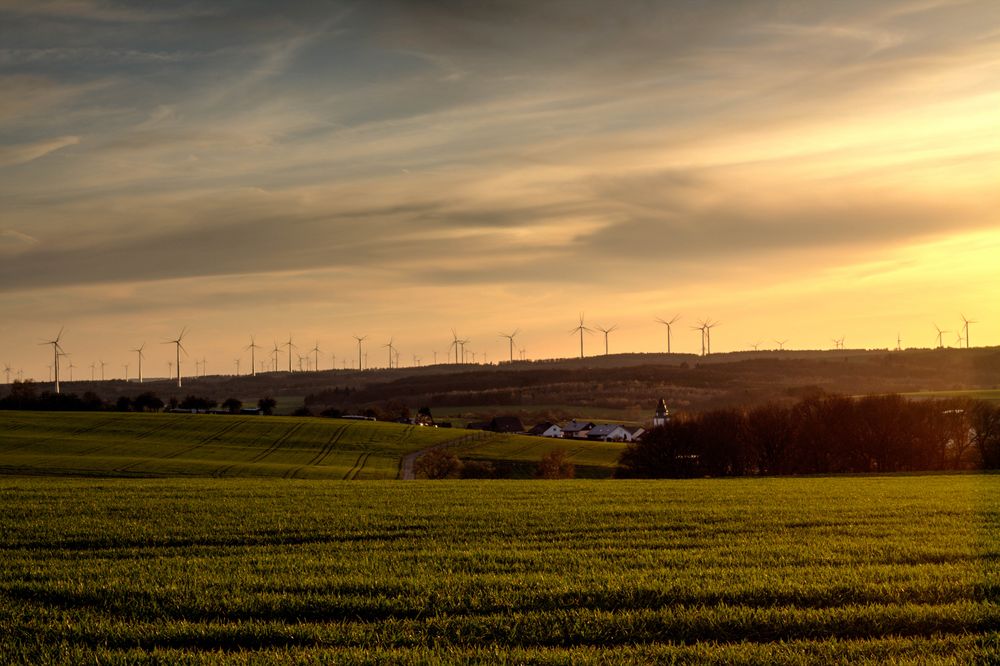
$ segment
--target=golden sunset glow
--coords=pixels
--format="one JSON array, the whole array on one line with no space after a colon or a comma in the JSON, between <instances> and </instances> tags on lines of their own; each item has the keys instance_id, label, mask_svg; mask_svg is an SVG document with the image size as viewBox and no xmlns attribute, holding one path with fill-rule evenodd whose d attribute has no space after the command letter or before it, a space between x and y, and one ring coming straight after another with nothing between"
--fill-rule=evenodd
<instances>
[{"instance_id":1,"label":"golden sunset glow","mask_svg":"<svg viewBox=\"0 0 1000 666\"><path fill-rule=\"evenodd\" d=\"M976 320L973 345L1000 344L996 292L1000 241L1000 3L972 1L661 3L621 7L593 3L514 3L503 10L461 2L178 4L0 0L0 336L5 360L43 379L49 352L36 344L66 326L64 346L79 367L101 358L118 364L140 342L160 343L188 325L191 353L209 358L210 371L227 372L249 337L319 341L337 367L356 350L353 334L396 340L403 363L445 355L454 327L492 362L506 358L507 343L497 332L519 328L528 358L573 356L578 342L567 334L582 311L589 322L618 326L611 352L665 351L660 316L682 315L673 350L697 352L701 334L688 329L701 317L717 318L713 352L773 347L780 338L791 348L825 348L842 335L848 347L934 346L938 323L954 347L960 313ZM165 375L170 349L156 344L148 365Z\"/></svg>"}]
</instances>

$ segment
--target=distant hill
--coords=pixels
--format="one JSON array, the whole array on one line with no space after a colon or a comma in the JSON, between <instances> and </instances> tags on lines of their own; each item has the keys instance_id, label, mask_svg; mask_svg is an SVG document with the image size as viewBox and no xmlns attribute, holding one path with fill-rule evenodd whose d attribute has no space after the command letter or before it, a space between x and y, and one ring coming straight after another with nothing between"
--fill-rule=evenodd
<instances>
[{"instance_id":1,"label":"distant hill","mask_svg":"<svg viewBox=\"0 0 1000 666\"><path fill-rule=\"evenodd\" d=\"M289 413L313 395L310 407L316 411L329 407L350 411L393 403L414 409L429 405L436 415L459 415L469 421L500 413L516 413L527 421L579 417L643 422L649 419L656 401L663 396L673 411L700 411L711 408L794 400L813 392L851 394L1000 389L1000 348L887 351L883 350L775 351L725 353L702 357L686 354L621 354L574 359L505 363L497 365L450 364L394 369L262 373L254 377L213 376L185 379L181 390L165 379L148 381L142 385L132 382L63 382L64 392L94 391L106 399L152 390L165 400L190 394L206 395L221 401L231 395L251 404L264 395L278 398L280 412Z\"/></svg>"}]
</instances>

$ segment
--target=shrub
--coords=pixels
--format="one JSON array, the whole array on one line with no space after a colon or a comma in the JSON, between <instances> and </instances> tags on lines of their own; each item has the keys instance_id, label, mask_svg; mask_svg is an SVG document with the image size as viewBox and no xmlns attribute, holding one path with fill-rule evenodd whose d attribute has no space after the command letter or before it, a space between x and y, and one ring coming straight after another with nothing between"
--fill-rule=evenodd
<instances>
[{"instance_id":1,"label":"shrub","mask_svg":"<svg viewBox=\"0 0 1000 666\"><path fill-rule=\"evenodd\" d=\"M460 472L463 464L455 454L443 449L435 449L419 457L414 464L414 471L417 476L435 480L444 479Z\"/></svg>"},{"instance_id":2,"label":"shrub","mask_svg":"<svg viewBox=\"0 0 1000 666\"><path fill-rule=\"evenodd\" d=\"M567 479L574 478L575 474L575 467L572 462L568 459L568 454L565 449L559 448L551 451L542 457L536 473L536 477L542 479Z\"/></svg>"},{"instance_id":3,"label":"shrub","mask_svg":"<svg viewBox=\"0 0 1000 666\"><path fill-rule=\"evenodd\" d=\"M232 414L239 413L242 407L242 401L232 397L225 400L222 404L222 407Z\"/></svg>"}]
</instances>

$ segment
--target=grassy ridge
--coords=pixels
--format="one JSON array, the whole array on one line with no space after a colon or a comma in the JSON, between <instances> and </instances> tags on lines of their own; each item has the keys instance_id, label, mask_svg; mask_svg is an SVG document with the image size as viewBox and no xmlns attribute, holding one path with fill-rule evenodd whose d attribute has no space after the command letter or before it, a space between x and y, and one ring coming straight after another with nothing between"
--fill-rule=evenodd
<instances>
[{"instance_id":1,"label":"grassy ridge","mask_svg":"<svg viewBox=\"0 0 1000 666\"><path fill-rule=\"evenodd\" d=\"M0 411L0 474L157 477L186 476L312 478L333 479L396 479L402 455L469 436L470 432L460 429L437 429L378 422L309 418L171 414L10 412ZM536 438L480 433L481 441L465 442L455 450L461 455L473 447L480 458L534 462L560 443ZM597 443L578 443L572 447L579 462L593 474L609 476L619 451Z\"/></svg>"},{"instance_id":2,"label":"grassy ridge","mask_svg":"<svg viewBox=\"0 0 1000 666\"><path fill-rule=\"evenodd\" d=\"M97 659L103 663L156 657L166 661L360 661L381 662L474 660L553 663L707 660L731 663L821 663L895 660L922 663L978 663L1000 660L1000 476L711 480L668 482L437 482L346 484L235 479L109 480L6 478L0 484L0 653L34 662Z\"/></svg>"}]
</instances>

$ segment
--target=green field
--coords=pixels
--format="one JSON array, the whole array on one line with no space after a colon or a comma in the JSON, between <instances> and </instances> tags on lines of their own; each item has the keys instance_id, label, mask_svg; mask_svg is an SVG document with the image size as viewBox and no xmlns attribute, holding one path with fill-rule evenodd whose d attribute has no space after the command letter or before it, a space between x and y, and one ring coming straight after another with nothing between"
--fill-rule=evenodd
<instances>
[{"instance_id":1,"label":"green field","mask_svg":"<svg viewBox=\"0 0 1000 666\"><path fill-rule=\"evenodd\" d=\"M0 411L0 474L157 477L190 476L349 479L393 479L399 475L401 456L437 445L458 442L454 449L459 454L504 461L536 463L544 453L564 443L555 440L442 428L430 428L378 422L315 418L175 414L10 412ZM610 476L621 446L576 441L569 446L572 458L588 476Z\"/></svg>"},{"instance_id":2,"label":"green field","mask_svg":"<svg viewBox=\"0 0 1000 666\"><path fill-rule=\"evenodd\" d=\"M996 663L1000 658L1000 476L957 476L663 481L482 481L337 483L274 479L89 479L0 477L0 652L6 661L29 663L219 663L413 663L457 662L562 663Z\"/></svg>"}]
</instances>

